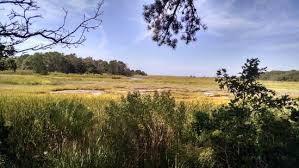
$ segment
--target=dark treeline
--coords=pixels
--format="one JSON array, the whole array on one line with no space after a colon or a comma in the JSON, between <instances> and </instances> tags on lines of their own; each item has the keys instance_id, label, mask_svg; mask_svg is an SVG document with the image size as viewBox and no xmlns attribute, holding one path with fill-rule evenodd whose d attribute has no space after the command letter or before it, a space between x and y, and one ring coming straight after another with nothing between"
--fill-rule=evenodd
<instances>
[{"instance_id":1,"label":"dark treeline","mask_svg":"<svg viewBox=\"0 0 299 168\"><path fill-rule=\"evenodd\" d=\"M0 71L11 69L15 72L17 68L16 60L13 58L0 58Z\"/></svg>"},{"instance_id":2,"label":"dark treeline","mask_svg":"<svg viewBox=\"0 0 299 168\"><path fill-rule=\"evenodd\" d=\"M48 74L48 72L76 73L81 74L85 73L89 73L100 74L107 73L115 75L123 75L127 76L138 75L146 75L146 73L140 70L133 70L128 67L125 63L121 61L113 60L108 62L100 59L97 60L92 58L93 57L81 58L74 54L64 55L63 53L55 52L47 52L45 53L36 53L32 55L26 54L15 58L14 66L12 66L13 59L10 58L11 61L6 60L4 64L6 64L2 70L8 69L12 69L31 70L36 73L44 74Z\"/></svg>"},{"instance_id":3,"label":"dark treeline","mask_svg":"<svg viewBox=\"0 0 299 168\"><path fill-rule=\"evenodd\" d=\"M271 71L266 73L261 76L261 79L265 80L282 81L299 81L299 71L295 70L290 70L292 71Z\"/></svg>"}]
</instances>

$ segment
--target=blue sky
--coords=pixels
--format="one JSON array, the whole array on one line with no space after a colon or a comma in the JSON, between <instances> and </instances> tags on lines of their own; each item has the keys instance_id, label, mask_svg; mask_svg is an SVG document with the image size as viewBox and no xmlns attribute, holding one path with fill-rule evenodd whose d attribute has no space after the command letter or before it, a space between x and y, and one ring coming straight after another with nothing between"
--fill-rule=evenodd
<instances>
[{"instance_id":1,"label":"blue sky","mask_svg":"<svg viewBox=\"0 0 299 168\"><path fill-rule=\"evenodd\" d=\"M178 43L178 48L174 50L166 46L158 47L156 43L152 42L150 34L146 29L142 15L142 5L152 2L154 0L105 0L103 20L102 26L97 30L87 34L87 41L82 45L77 48L67 49L58 47L51 49L67 53L76 53L80 56L84 57L91 56L97 59L109 60L114 59L125 61L130 67L143 70L150 74L213 76L219 68L227 68L231 73L235 73L239 71L246 58L259 57L263 66L267 66L269 70L280 70L299 69L299 0L195 0L198 11L203 21L208 27L207 31L198 33L198 41L189 45L182 43ZM79 22L83 14L93 10L97 0L69 0L65 1L57 0L44 0L38 2L44 15L45 20L41 23L37 23L37 27L42 26L55 27L61 23L63 14L62 8L68 9L70 15L68 25L71 26Z\"/></svg>"}]
</instances>

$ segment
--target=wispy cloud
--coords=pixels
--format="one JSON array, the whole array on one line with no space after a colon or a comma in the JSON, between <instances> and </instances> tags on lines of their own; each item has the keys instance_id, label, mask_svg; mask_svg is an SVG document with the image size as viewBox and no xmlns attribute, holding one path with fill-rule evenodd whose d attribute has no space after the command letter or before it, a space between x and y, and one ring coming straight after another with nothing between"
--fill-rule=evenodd
<instances>
[{"instance_id":1,"label":"wispy cloud","mask_svg":"<svg viewBox=\"0 0 299 168\"><path fill-rule=\"evenodd\" d=\"M146 29L147 26L142 17L141 16L137 16L135 17L129 17L128 20L129 22L133 22L136 26L137 25L138 32L137 32L135 37L134 38L133 43L136 44L137 44L145 40L150 38L152 36L152 32Z\"/></svg>"},{"instance_id":2,"label":"wispy cloud","mask_svg":"<svg viewBox=\"0 0 299 168\"><path fill-rule=\"evenodd\" d=\"M98 43L96 47L99 52L99 53L93 55L97 55L98 58L111 59L112 59L111 50L108 45L109 45L108 36L106 32L105 31L104 27L100 27L99 35L98 39Z\"/></svg>"},{"instance_id":3,"label":"wispy cloud","mask_svg":"<svg viewBox=\"0 0 299 168\"><path fill-rule=\"evenodd\" d=\"M200 0L197 4L200 14L203 18L203 21L208 24L209 30L214 31L220 33L235 32L242 31L242 37L248 37L259 36L273 34L280 34L284 31L287 31L289 29L298 29L299 23L299 18L290 18L288 9L290 5L288 0L278 0L274 2L276 3L271 3L267 0L256 0L250 1L251 5L245 6L241 6L239 2L235 0L213 1Z\"/></svg>"},{"instance_id":4,"label":"wispy cloud","mask_svg":"<svg viewBox=\"0 0 299 168\"><path fill-rule=\"evenodd\" d=\"M245 1L228 0L218 1L212 0L208 1L204 0L197 1L197 6L204 22L208 25L207 35L208 34L217 38L225 39L225 44L222 46L239 47L241 44L246 45L250 44L259 47L263 47L263 49L276 50L283 50L289 48L294 48L298 47L297 43L299 32L299 17L294 17L293 14L294 10L291 10L292 5L290 0L278 0L274 2L267 0L254 0L249 2Z\"/></svg>"}]
</instances>

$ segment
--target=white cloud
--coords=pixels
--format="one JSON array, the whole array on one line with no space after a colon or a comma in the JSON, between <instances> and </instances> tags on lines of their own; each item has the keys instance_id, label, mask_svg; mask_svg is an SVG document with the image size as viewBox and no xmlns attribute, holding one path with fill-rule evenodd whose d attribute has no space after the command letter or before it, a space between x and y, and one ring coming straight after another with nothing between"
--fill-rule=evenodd
<instances>
[{"instance_id":1,"label":"white cloud","mask_svg":"<svg viewBox=\"0 0 299 168\"><path fill-rule=\"evenodd\" d=\"M87 17L92 14L95 10L97 6L98 1L96 0L67 0L63 1L55 0L42 0L44 1L39 1L37 2L40 7L40 13L42 14L44 19L48 22L55 23L61 23L65 14L64 10L68 11L68 21L72 23L73 22L80 21L83 19L83 15L86 15ZM102 9L106 7L109 3L105 3L102 8Z\"/></svg>"},{"instance_id":2,"label":"white cloud","mask_svg":"<svg viewBox=\"0 0 299 168\"><path fill-rule=\"evenodd\" d=\"M278 43L270 45L266 45L264 48L264 49L269 50L277 51L278 50L298 50L299 52L299 42L287 42L283 43Z\"/></svg>"},{"instance_id":3,"label":"white cloud","mask_svg":"<svg viewBox=\"0 0 299 168\"><path fill-rule=\"evenodd\" d=\"M260 36L264 34L265 35L274 34L278 32L280 33L284 30L290 29L294 29L299 27L299 18L293 19L287 16L289 15L288 11L289 5L290 5L287 0L283 1L279 0L274 3L270 3L269 1L265 0L255 0L250 3L254 4L249 7L236 7L236 0L228 0L219 2L213 1L201 0L197 2L197 7L202 17L204 22L208 24L209 30L207 31L214 31L219 33L229 31L243 31L242 36L246 37L251 37L254 35ZM234 8L242 8L235 12ZM277 9L280 8L281 10Z\"/></svg>"},{"instance_id":4,"label":"white cloud","mask_svg":"<svg viewBox=\"0 0 299 168\"><path fill-rule=\"evenodd\" d=\"M139 16L134 17L130 17L129 16L128 21L135 23L137 26L138 32L136 33L136 37L134 37L133 43L136 44L137 44L147 39L150 39L151 35L152 37L152 32L148 30L147 30L146 26L147 26L145 22L141 16Z\"/></svg>"},{"instance_id":5,"label":"white cloud","mask_svg":"<svg viewBox=\"0 0 299 168\"><path fill-rule=\"evenodd\" d=\"M100 52L93 55L99 57L97 58L106 59L110 59L112 58L111 54L111 50L109 49L108 42L108 37L106 32L105 31L104 27L100 27L99 39L98 46L97 44L96 49Z\"/></svg>"}]
</instances>

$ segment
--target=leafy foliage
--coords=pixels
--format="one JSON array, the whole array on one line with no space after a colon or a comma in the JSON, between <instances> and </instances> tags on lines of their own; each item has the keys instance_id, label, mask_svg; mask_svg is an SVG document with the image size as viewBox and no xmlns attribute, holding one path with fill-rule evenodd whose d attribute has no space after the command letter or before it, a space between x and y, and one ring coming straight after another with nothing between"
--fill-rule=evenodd
<instances>
[{"instance_id":1,"label":"leafy foliage","mask_svg":"<svg viewBox=\"0 0 299 168\"><path fill-rule=\"evenodd\" d=\"M9 57L2 57L4 58L0 58L0 71L2 71L6 70L11 69L15 72L16 72L17 66L17 64L15 58L11 57L7 58Z\"/></svg>"},{"instance_id":2,"label":"leafy foliage","mask_svg":"<svg viewBox=\"0 0 299 168\"><path fill-rule=\"evenodd\" d=\"M207 25L203 24L200 18L197 13L197 11L195 7L194 0L155 0L155 2L148 5L144 5L144 12L143 14L149 30L153 33L152 39L160 45L164 45L165 44L173 48L175 48L177 44L177 36L181 31L181 40L185 41L187 44L191 42L196 40L196 32L202 29L205 30L207 29Z\"/></svg>"},{"instance_id":3,"label":"leafy foliage","mask_svg":"<svg viewBox=\"0 0 299 168\"><path fill-rule=\"evenodd\" d=\"M8 59L7 60L7 65L9 69L11 69L15 72L16 72L17 66L15 58L10 58Z\"/></svg>"},{"instance_id":4,"label":"leafy foliage","mask_svg":"<svg viewBox=\"0 0 299 168\"><path fill-rule=\"evenodd\" d=\"M211 149L211 156L214 164L218 167L295 167L298 163L297 159L299 155L298 151L293 149L299 147L298 126L293 123L291 116L298 107L297 102L287 96L277 97L274 91L269 90L256 81L266 68L259 68L259 59L251 59L242 67L243 71L237 76L229 76L224 69L218 71L216 80L222 89L225 87L234 95L228 106L224 106L211 114L207 114L203 112L198 112L195 116L195 120L193 127L197 134L204 139L202 142L204 148ZM209 162L208 167L212 165Z\"/></svg>"},{"instance_id":5,"label":"leafy foliage","mask_svg":"<svg viewBox=\"0 0 299 168\"><path fill-rule=\"evenodd\" d=\"M94 126L93 113L89 111L86 107L79 103L72 101L65 100L57 102L41 103L37 101L32 101L28 104L21 104L22 111L20 110L11 111L10 113L6 113L7 109L1 107L0 110L1 114L6 114L6 118L5 121L9 121L8 123L4 124L1 117L1 125L0 129L1 133L1 155L5 154L6 157L5 164L10 163L17 167L74 167L70 165L78 165L76 167L86 166L93 163L92 161L85 159L82 162L82 158L86 158L91 154L97 156L90 149L94 142L89 139L91 136L91 132ZM9 123L9 127L5 125Z\"/></svg>"},{"instance_id":6,"label":"leafy foliage","mask_svg":"<svg viewBox=\"0 0 299 168\"><path fill-rule=\"evenodd\" d=\"M10 46L8 46L2 45L0 42L0 59L10 57L8 56L13 56L15 53L14 47Z\"/></svg>"},{"instance_id":7,"label":"leafy foliage","mask_svg":"<svg viewBox=\"0 0 299 168\"><path fill-rule=\"evenodd\" d=\"M8 126L6 125L4 117L2 111L0 114L0 167L10 166L9 165L9 152L8 145L7 140L8 142L8 136L10 132L10 130Z\"/></svg>"},{"instance_id":8,"label":"leafy foliage","mask_svg":"<svg viewBox=\"0 0 299 168\"><path fill-rule=\"evenodd\" d=\"M266 68L258 68L259 64L259 59L249 59L242 68L242 72L239 73L240 77L234 76L230 76L227 74L225 69L219 70L217 73L218 78L215 80L218 82L221 89L224 89L225 85L227 87L228 91L234 95L234 99L230 103L231 106L236 105L242 105L242 107L251 107L257 111L263 108L284 108L282 107L292 108L295 102L286 95L281 97L275 97L276 93L273 91L268 89L257 81L261 75L266 71Z\"/></svg>"},{"instance_id":9,"label":"leafy foliage","mask_svg":"<svg viewBox=\"0 0 299 168\"><path fill-rule=\"evenodd\" d=\"M197 167L198 163L196 153L189 141L189 127L187 123L187 108L184 104L177 105L169 93L156 94L152 96L135 93L130 94L120 102L114 101L110 103L96 99L91 102L82 104L77 100L66 100L65 98L43 97L36 96L12 98L0 97L0 111L4 116L5 126L9 126L9 133L4 138L8 143L4 145L5 149L9 149L2 159L4 164L11 164L16 167L175 167Z\"/></svg>"},{"instance_id":10,"label":"leafy foliage","mask_svg":"<svg viewBox=\"0 0 299 168\"><path fill-rule=\"evenodd\" d=\"M61 53L55 52L49 52L45 53L36 53L32 55L25 55L18 57L16 61L18 65L21 69L28 70L32 70L37 73L43 74L47 74L49 72L75 73L92 73L96 74L109 73L115 75L123 75L127 76L138 75L146 75L146 73L140 70L133 70L129 69L125 63L121 61L113 60L109 62L101 60L94 60L92 57L82 58L77 57L75 54L65 55Z\"/></svg>"},{"instance_id":11,"label":"leafy foliage","mask_svg":"<svg viewBox=\"0 0 299 168\"><path fill-rule=\"evenodd\" d=\"M136 92L131 94L130 94L119 103L112 102L107 108L108 119L106 123L107 137L105 137L105 142L109 149L110 156L113 161L113 167L172 167L175 163L175 157L178 155L180 139L182 139L182 133L184 128L186 108L182 103L180 106L176 107L175 101L167 91L160 94L156 93L153 97L149 96L142 96Z\"/></svg>"}]
</instances>

